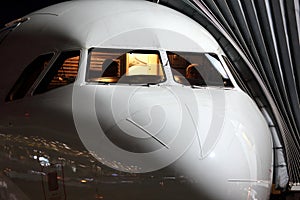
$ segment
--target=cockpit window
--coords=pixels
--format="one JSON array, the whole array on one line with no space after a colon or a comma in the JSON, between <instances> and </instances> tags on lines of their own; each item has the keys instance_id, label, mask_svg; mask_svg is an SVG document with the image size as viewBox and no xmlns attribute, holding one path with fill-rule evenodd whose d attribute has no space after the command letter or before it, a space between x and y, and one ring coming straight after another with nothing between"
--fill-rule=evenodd
<instances>
[{"instance_id":1,"label":"cockpit window","mask_svg":"<svg viewBox=\"0 0 300 200\"><path fill-rule=\"evenodd\" d=\"M51 53L49 54L41 55L39 56L30 63L24 70L10 91L5 100L7 101L11 101L23 98L35 82L42 72L47 66L47 65L53 56L55 54Z\"/></svg>"},{"instance_id":2,"label":"cockpit window","mask_svg":"<svg viewBox=\"0 0 300 200\"><path fill-rule=\"evenodd\" d=\"M70 84L74 82L78 72L79 63L80 51L70 51L66 52L62 52L50 68L36 89L34 93L34 94L38 94L46 92L50 90Z\"/></svg>"},{"instance_id":3,"label":"cockpit window","mask_svg":"<svg viewBox=\"0 0 300 200\"><path fill-rule=\"evenodd\" d=\"M179 83L184 85L199 86L207 86L228 87L233 87L233 86L217 55L208 53L203 53L181 52L167 52L168 58L172 69L174 80Z\"/></svg>"},{"instance_id":4,"label":"cockpit window","mask_svg":"<svg viewBox=\"0 0 300 200\"><path fill-rule=\"evenodd\" d=\"M162 66L160 58L158 51L146 50L139 50L117 49L102 49L94 48L89 51L89 56L87 72L86 81L92 83L96 83L109 84L113 83L128 84L157 84L161 82L165 81L165 77Z\"/></svg>"}]
</instances>

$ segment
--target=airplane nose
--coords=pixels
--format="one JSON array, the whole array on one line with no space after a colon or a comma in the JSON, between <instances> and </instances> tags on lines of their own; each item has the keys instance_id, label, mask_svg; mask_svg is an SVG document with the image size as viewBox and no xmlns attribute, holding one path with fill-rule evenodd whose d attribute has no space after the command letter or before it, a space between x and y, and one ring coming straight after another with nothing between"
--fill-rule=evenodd
<instances>
[{"instance_id":1,"label":"airplane nose","mask_svg":"<svg viewBox=\"0 0 300 200\"><path fill-rule=\"evenodd\" d=\"M108 100L108 105L103 106L103 101L96 101L96 110L99 123L107 137L116 145L126 151L137 153L148 153L162 148L165 149L169 149L170 143L177 135L183 120L182 105L170 91L166 90L160 90L148 88L127 88L126 92L120 91L115 91ZM103 99L101 95L98 99Z\"/></svg>"},{"instance_id":2,"label":"airplane nose","mask_svg":"<svg viewBox=\"0 0 300 200\"><path fill-rule=\"evenodd\" d=\"M98 97L99 101L96 101L96 108L98 120L104 132L108 138L120 147L128 151L139 153L144 153L154 151L157 149L164 148L168 149L174 138L181 134L185 136L191 135L195 139L197 139L199 146L199 157L207 156L219 135L224 117L224 108L222 99L223 97L222 92L213 94L202 90L201 95L195 94L193 90L187 88L177 87L172 88L128 88L132 91L117 89L111 96L106 105L103 105L103 98L100 94Z\"/></svg>"},{"instance_id":3,"label":"airplane nose","mask_svg":"<svg viewBox=\"0 0 300 200\"><path fill-rule=\"evenodd\" d=\"M148 170L156 170L165 167L178 159L189 147L192 143L196 141L197 145L196 155L200 158L207 156L214 146L221 131L224 109L222 98L223 92L212 94L204 89L200 94L190 88L182 87L135 87L117 86L114 90L100 91L96 92L95 99L95 105L97 120L105 136L108 140L119 152L126 153L123 160L123 164L126 156L132 162L141 165ZM150 155L149 159L145 159L143 164L139 157L138 154L145 155ZM154 168L151 163L157 163ZM104 146L102 141L100 145Z\"/></svg>"},{"instance_id":4,"label":"airplane nose","mask_svg":"<svg viewBox=\"0 0 300 200\"><path fill-rule=\"evenodd\" d=\"M111 167L120 170L139 173L153 171L166 167L178 159L186 150L195 138L195 131L187 131L193 124L184 102L181 96L188 95L185 93L179 93L186 90L176 91L167 87L122 86L116 86L112 88L102 88L95 93L95 114L100 128L94 130L94 134L88 137L101 137L98 143L90 144L90 148L97 154L98 160ZM119 164L110 164L115 161ZM88 136L84 135L83 140ZM104 163L103 160L110 161Z\"/></svg>"},{"instance_id":5,"label":"airplane nose","mask_svg":"<svg viewBox=\"0 0 300 200\"><path fill-rule=\"evenodd\" d=\"M116 87L117 91L113 92L107 106L103 106L103 101L96 101L96 108L98 120L106 136L114 143L123 149L127 151L138 153L148 153L162 148L165 149L170 149L173 140L181 134L182 130L182 126L186 127L186 111L185 104L179 94L167 88L149 88L139 87L135 88L129 87L126 91ZM193 139L194 131L193 134L187 133L186 136L190 135ZM103 99L100 93L97 99ZM188 120L189 126L193 125Z\"/></svg>"},{"instance_id":6,"label":"airplane nose","mask_svg":"<svg viewBox=\"0 0 300 200\"><path fill-rule=\"evenodd\" d=\"M175 167L177 171L192 180L196 191L207 193L217 199L247 199L248 194L253 195L260 190L268 190L270 182L270 171L272 164L272 147L267 125L257 109L247 96L235 91L228 92L216 89L189 89L185 87L165 86L150 86L152 87L116 85L91 88L89 92L84 90L87 102L86 107L80 106L81 98L74 98L73 108L75 124L79 135L84 145L98 161L116 170L133 173L141 173L152 172L168 167Z\"/></svg>"}]
</instances>

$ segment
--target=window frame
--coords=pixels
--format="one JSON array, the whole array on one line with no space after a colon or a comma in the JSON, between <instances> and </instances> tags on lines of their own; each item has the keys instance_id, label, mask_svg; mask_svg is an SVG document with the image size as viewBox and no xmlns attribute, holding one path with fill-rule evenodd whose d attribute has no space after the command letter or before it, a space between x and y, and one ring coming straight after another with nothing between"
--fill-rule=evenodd
<instances>
[{"instance_id":1,"label":"window frame","mask_svg":"<svg viewBox=\"0 0 300 200\"><path fill-rule=\"evenodd\" d=\"M49 64L43 75L39 80L35 86L31 93L31 96L33 96L46 93L53 90L69 85L74 83L77 79L79 71L80 63L82 56L82 50L80 49L72 49L70 50L64 50L57 53L55 57ZM62 54L67 54L71 52L73 53L77 52L79 57L78 64L77 74L74 80L70 83L54 88L48 90L44 88L39 91L40 87L43 87L42 84L47 85L49 85L56 73L60 68L63 65L58 65L56 66L56 64L59 60L61 58ZM52 72L53 72L52 76L48 74ZM46 78L50 78L51 77L52 77L50 80ZM55 66L56 67L58 68L56 70ZM49 81L48 83L45 81ZM67 60L66 58L64 61Z\"/></svg>"},{"instance_id":2,"label":"window frame","mask_svg":"<svg viewBox=\"0 0 300 200\"><path fill-rule=\"evenodd\" d=\"M84 79L87 84L99 84L101 85L106 84L104 85L112 84L116 84L119 82L105 83L101 83L103 82L97 83L96 81L94 82L89 80L89 76L90 66L91 62L92 52L113 53L120 53L120 56L117 58L119 58L127 54L128 53L153 54L155 54L158 56L159 62L161 66L161 70L163 78L163 80L159 82L158 82L154 84L159 84L163 83L167 81L167 76L163 65L161 52L157 49L147 49L121 48L105 48L93 47L88 49L88 53L87 60L85 75ZM121 65L120 67L120 77L126 73L126 69L121 69ZM126 83L121 83L124 85L134 85L136 84ZM148 75L143 75L146 76Z\"/></svg>"},{"instance_id":3,"label":"window frame","mask_svg":"<svg viewBox=\"0 0 300 200\"><path fill-rule=\"evenodd\" d=\"M33 59L24 69L21 73L8 93L5 99L5 102L10 102L22 99L30 94L32 89L40 79L41 75L48 69L49 65L55 58L55 52L47 52L49 53L41 54ZM39 71L37 71L41 66L36 64L43 64L40 62L48 62L48 63L44 68ZM28 80L30 80L31 77L33 79L28 86L24 88L24 84L26 86L24 83L28 82ZM32 72L33 73L37 72L36 76L32 76ZM49 59L43 59L43 57L49 56Z\"/></svg>"},{"instance_id":4,"label":"window frame","mask_svg":"<svg viewBox=\"0 0 300 200\"><path fill-rule=\"evenodd\" d=\"M233 82L232 81L226 70L226 69L221 60L221 59L217 53L205 52L194 52L176 51L166 51L166 53L169 63L172 74L172 79L175 83L180 84L187 86L197 86L199 85L194 85L190 83L189 83L188 79L187 81L189 84L187 85L184 84L177 81L176 82L175 76L173 70L177 70L176 69L175 67L172 67L172 65L170 61L169 54L175 54L182 57L180 54L180 53L185 54L198 54L209 55L217 59L222 67L225 74L226 74L227 78L223 77L222 73L217 69L215 67L211 61L207 58L211 64L218 73L222 78L222 79L224 83L224 79L229 80L228 86L224 85L220 86L209 85L205 84L200 86L203 87L215 87L230 88L234 88ZM186 78L185 76L182 77ZM179 71L178 73L180 73Z\"/></svg>"}]
</instances>

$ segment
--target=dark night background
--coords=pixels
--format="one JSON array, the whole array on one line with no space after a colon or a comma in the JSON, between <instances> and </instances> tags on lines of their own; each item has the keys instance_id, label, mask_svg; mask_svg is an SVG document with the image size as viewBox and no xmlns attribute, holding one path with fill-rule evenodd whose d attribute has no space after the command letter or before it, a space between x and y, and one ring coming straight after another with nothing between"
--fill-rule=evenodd
<instances>
[{"instance_id":1,"label":"dark night background","mask_svg":"<svg viewBox=\"0 0 300 200\"><path fill-rule=\"evenodd\" d=\"M66 0L9 0L2 4L0 8L0 29L3 28L5 24L13 20L24 16L25 15L34 11L53 4L61 2Z\"/></svg>"}]
</instances>

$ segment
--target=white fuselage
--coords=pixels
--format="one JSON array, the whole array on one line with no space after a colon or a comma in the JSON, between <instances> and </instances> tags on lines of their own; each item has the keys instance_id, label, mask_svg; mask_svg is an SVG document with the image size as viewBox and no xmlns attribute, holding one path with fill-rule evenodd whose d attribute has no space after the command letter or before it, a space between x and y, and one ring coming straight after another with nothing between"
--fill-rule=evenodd
<instances>
[{"instance_id":1,"label":"white fuselage","mask_svg":"<svg viewBox=\"0 0 300 200\"><path fill-rule=\"evenodd\" d=\"M28 15L29 20L22 23L6 36L0 45L1 76L0 81L0 133L5 144L11 145L12 153L2 150L6 164L1 162L1 169L10 168L8 175L24 193L29 198L41 198L38 194L44 195L46 199L53 195L74 199L81 198L75 194L80 190L87 196L95 193L89 187L95 187L99 198L112 199L235 199L268 199L272 183L273 161L271 134L268 125L254 101L238 87L225 61L226 56L214 38L202 26L180 13L155 3L140 1L71 1L49 7L35 12ZM198 53L208 60L217 59L221 67L220 72L226 74L232 83L231 87L221 86L194 86L184 84L176 80L174 63L180 63L177 56L169 52ZM49 90L43 89L42 84L63 53L78 50L78 69L75 80L69 84ZM26 186L18 182L15 174L21 174L18 180L23 180L23 171L41 171L46 174L61 163L65 169L64 181L58 180L58 185L55 191L43 186L44 192L33 195L27 194ZM147 61L157 65L155 77L163 77L160 82L143 84L128 83L129 67L122 69L128 63L130 53L143 58L140 54L150 55ZM125 53L118 57L111 57L120 64L118 82L89 81L88 77L93 67L91 63L113 54L121 48ZM26 67L37 57L44 54L54 55L33 82L24 95L15 95L12 88L22 87L14 85ZM41 170L36 162L37 158L47 158L48 164L43 163ZM36 181L31 173L26 175L26 181ZM17 145L19 141L25 141L21 151ZM17 165L10 159L18 154ZM79 180L86 185L76 189ZM41 179L44 185L50 184L47 180ZM18 163L26 163L21 168ZM136 62L144 63L137 58ZM63 170L59 167L58 174Z\"/></svg>"}]
</instances>

